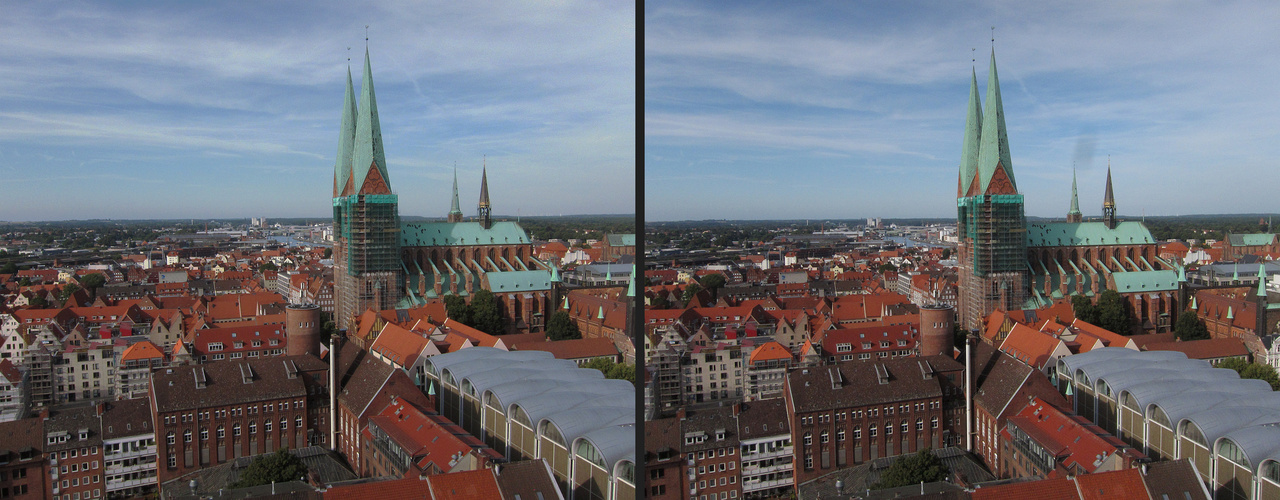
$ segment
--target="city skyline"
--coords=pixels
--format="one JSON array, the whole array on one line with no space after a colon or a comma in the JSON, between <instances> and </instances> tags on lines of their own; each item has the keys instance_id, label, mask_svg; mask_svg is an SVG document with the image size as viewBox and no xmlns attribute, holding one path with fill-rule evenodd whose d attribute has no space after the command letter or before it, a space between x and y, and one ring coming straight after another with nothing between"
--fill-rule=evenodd
<instances>
[{"instance_id":1,"label":"city skyline","mask_svg":"<svg viewBox=\"0 0 1280 500\"><path fill-rule=\"evenodd\" d=\"M646 220L928 218L955 217L955 193L971 71L976 71L980 95L985 95L987 67L993 46L1000 73L1012 161L1029 216L1062 218L1068 210L1073 166L1078 170L1081 208L1086 218L1099 217L1109 156L1119 213L1123 216L1274 212L1267 183L1249 181L1268 177L1277 148L1268 138L1280 130L1272 118L1280 108L1269 85L1280 73L1280 63L1266 50L1280 38L1270 27L1280 18L1280 10L1265 4L1217 6L1078 4L825 4L786 8L767 2L725 5L649 2L645 11L645 144Z\"/></svg>"},{"instance_id":2,"label":"city skyline","mask_svg":"<svg viewBox=\"0 0 1280 500\"><path fill-rule=\"evenodd\" d=\"M191 6L162 3L116 5L15 5L0 24L7 32L0 69L0 173L10 188L0 205L0 220L278 218L329 217L333 167L348 63L358 82L368 32L391 183L401 196L403 216L443 217L448 212L455 162L464 214L475 215L482 165L487 164L495 214L530 215L634 213L635 149L635 6L573 2L547 6L393 3L366 9L330 2L312 3Z\"/></svg>"}]
</instances>

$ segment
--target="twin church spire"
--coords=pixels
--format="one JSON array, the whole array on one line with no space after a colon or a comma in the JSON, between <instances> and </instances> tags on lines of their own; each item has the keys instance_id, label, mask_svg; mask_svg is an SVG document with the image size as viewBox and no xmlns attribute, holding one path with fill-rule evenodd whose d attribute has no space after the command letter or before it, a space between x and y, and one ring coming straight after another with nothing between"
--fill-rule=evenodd
<instances>
[{"instance_id":1,"label":"twin church spire","mask_svg":"<svg viewBox=\"0 0 1280 500\"><path fill-rule=\"evenodd\" d=\"M985 109L979 99L975 70L972 77L961 163L958 196L963 197L988 194L1018 194L1014 178L997 72L994 49L990 61Z\"/></svg>"},{"instance_id":2,"label":"twin church spire","mask_svg":"<svg viewBox=\"0 0 1280 500\"><path fill-rule=\"evenodd\" d=\"M333 194L335 198L359 194L392 194L381 133L368 49L366 49L359 102L357 106L351 72L349 67L345 91L337 156L335 161ZM491 224L486 165L483 173L479 207L480 223L488 228ZM457 183L457 173L455 167L451 208L448 217L448 222L462 222L463 216L460 207Z\"/></svg>"},{"instance_id":3,"label":"twin church spire","mask_svg":"<svg viewBox=\"0 0 1280 500\"><path fill-rule=\"evenodd\" d=\"M1012 165L999 85L997 67L993 48L991 55L986 92L985 107L979 97L975 69L972 74L962 153L959 172L957 196L961 198L980 195L1017 194L1017 188ZM1116 227L1115 204L1111 182L1110 164L1108 167L1107 182L1103 208L1104 222L1111 228ZM1079 208L1076 178L1073 170L1071 205L1067 216L1069 222L1082 222L1082 217Z\"/></svg>"},{"instance_id":4,"label":"twin church spire","mask_svg":"<svg viewBox=\"0 0 1280 500\"><path fill-rule=\"evenodd\" d=\"M338 153L335 163L334 197L346 196L356 194L391 194L380 129L368 50L366 50L359 105L356 104L350 69L348 75L344 98Z\"/></svg>"}]
</instances>

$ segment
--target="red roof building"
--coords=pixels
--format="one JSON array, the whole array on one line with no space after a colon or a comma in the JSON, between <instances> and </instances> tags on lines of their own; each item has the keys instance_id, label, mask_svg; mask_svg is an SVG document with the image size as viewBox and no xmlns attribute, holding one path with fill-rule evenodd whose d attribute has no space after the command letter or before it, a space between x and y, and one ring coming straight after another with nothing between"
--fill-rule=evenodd
<instances>
[{"instance_id":1,"label":"red roof building","mask_svg":"<svg viewBox=\"0 0 1280 500\"><path fill-rule=\"evenodd\" d=\"M1137 461L1146 458L1141 452L1130 447L1118 438L1081 416L1067 414L1058 408L1033 397L1027 405L1015 415L1008 418L1000 434L1001 445L1004 450L997 470L1000 477L1070 476L1128 469Z\"/></svg>"}]
</instances>

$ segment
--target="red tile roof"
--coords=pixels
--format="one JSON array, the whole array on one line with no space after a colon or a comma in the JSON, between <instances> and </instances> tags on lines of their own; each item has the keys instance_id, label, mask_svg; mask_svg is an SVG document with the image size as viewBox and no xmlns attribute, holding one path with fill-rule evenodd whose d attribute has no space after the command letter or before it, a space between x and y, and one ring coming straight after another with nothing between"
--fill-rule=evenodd
<instances>
[{"instance_id":1,"label":"red tile roof","mask_svg":"<svg viewBox=\"0 0 1280 500\"><path fill-rule=\"evenodd\" d=\"M332 487L324 493L324 500L386 500L390 499L405 500L433 500L429 484L425 478L406 478L393 480Z\"/></svg>"},{"instance_id":2,"label":"red tile roof","mask_svg":"<svg viewBox=\"0 0 1280 500\"><path fill-rule=\"evenodd\" d=\"M426 336L412 331L393 323L387 323L368 350L382 355L401 367L411 366L417 359L429 342Z\"/></svg>"},{"instance_id":3,"label":"red tile roof","mask_svg":"<svg viewBox=\"0 0 1280 500\"><path fill-rule=\"evenodd\" d=\"M557 359L573 360L608 356L616 358L619 353L612 340L605 338L587 338L585 339L576 339L555 341L529 342L514 344L511 350L533 350L550 352Z\"/></svg>"},{"instance_id":4,"label":"red tile roof","mask_svg":"<svg viewBox=\"0 0 1280 500\"><path fill-rule=\"evenodd\" d=\"M1140 469L1132 468L1122 470L1091 474L1080 475L1075 478L1081 500L1147 500L1151 498L1144 481Z\"/></svg>"},{"instance_id":5,"label":"red tile roof","mask_svg":"<svg viewBox=\"0 0 1280 500\"><path fill-rule=\"evenodd\" d=\"M1043 369L1052 354L1063 341L1048 334L1019 323L1012 328L1004 341L999 347L1001 351L1037 369Z\"/></svg>"},{"instance_id":6,"label":"red tile roof","mask_svg":"<svg viewBox=\"0 0 1280 500\"><path fill-rule=\"evenodd\" d=\"M1032 481L981 487L974 490L971 496L971 500L997 500L1020 499L1051 500L1079 500L1074 483L1070 480L1065 478L1056 478L1037 481Z\"/></svg>"},{"instance_id":7,"label":"red tile roof","mask_svg":"<svg viewBox=\"0 0 1280 500\"><path fill-rule=\"evenodd\" d=\"M142 341L129 346L121 355L121 362L125 361L147 359L164 358L164 353L149 341Z\"/></svg>"},{"instance_id":8,"label":"red tile roof","mask_svg":"<svg viewBox=\"0 0 1280 500\"><path fill-rule=\"evenodd\" d=\"M1247 357L1250 352L1240 337L1225 337L1220 338L1185 341L1163 342L1152 342L1144 345L1144 350L1155 351L1177 351L1186 354L1189 359L1212 359L1230 357Z\"/></svg>"},{"instance_id":9,"label":"red tile roof","mask_svg":"<svg viewBox=\"0 0 1280 500\"><path fill-rule=\"evenodd\" d=\"M479 470L431 476L427 477L435 500L491 500L503 498L495 477L491 469Z\"/></svg>"},{"instance_id":10,"label":"red tile roof","mask_svg":"<svg viewBox=\"0 0 1280 500\"><path fill-rule=\"evenodd\" d=\"M0 376L2 376L11 384L20 384L22 381L22 372L8 359L0 360Z\"/></svg>"},{"instance_id":11,"label":"red tile roof","mask_svg":"<svg viewBox=\"0 0 1280 500\"><path fill-rule=\"evenodd\" d=\"M754 350L749 357L749 363L754 363L764 361L791 359L792 355L788 349L779 343L770 341L765 343Z\"/></svg>"}]
</instances>

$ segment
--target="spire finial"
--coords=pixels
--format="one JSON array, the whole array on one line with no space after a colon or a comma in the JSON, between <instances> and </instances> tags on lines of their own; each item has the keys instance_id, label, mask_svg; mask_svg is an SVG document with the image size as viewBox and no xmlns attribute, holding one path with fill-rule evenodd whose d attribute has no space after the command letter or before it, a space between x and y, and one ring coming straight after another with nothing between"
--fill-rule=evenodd
<instances>
[{"instance_id":1,"label":"spire finial","mask_svg":"<svg viewBox=\"0 0 1280 500\"><path fill-rule=\"evenodd\" d=\"M347 48L347 57L348 67L350 64L350 51L351 47L349 45Z\"/></svg>"},{"instance_id":2,"label":"spire finial","mask_svg":"<svg viewBox=\"0 0 1280 500\"><path fill-rule=\"evenodd\" d=\"M975 71L976 71L976 48L971 48L971 64Z\"/></svg>"},{"instance_id":3,"label":"spire finial","mask_svg":"<svg viewBox=\"0 0 1280 500\"><path fill-rule=\"evenodd\" d=\"M369 42L368 31L369 25L366 25L365 27L366 37L365 35L366 46L366 50L368 47L368 40Z\"/></svg>"},{"instance_id":4,"label":"spire finial","mask_svg":"<svg viewBox=\"0 0 1280 500\"><path fill-rule=\"evenodd\" d=\"M991 42L992 48L994 51L994 34L995 26L993 26L989 29L991 29Z\"/></svg>"}]
</instances>

